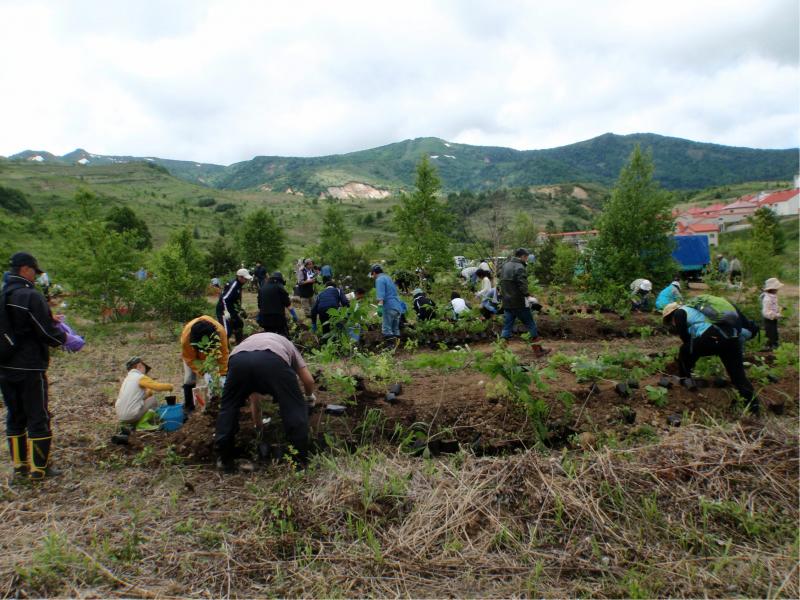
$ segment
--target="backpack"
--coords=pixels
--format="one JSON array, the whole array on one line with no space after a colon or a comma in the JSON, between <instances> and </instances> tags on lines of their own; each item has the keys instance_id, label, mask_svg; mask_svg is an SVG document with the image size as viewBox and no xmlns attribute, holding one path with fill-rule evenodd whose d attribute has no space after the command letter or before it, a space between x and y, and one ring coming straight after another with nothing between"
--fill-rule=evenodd
<instances>
[{"instance_id":1,"label":"backpack","mask_svg":"<svg viewBox=\"0 0 800 600\"><path fill-rule=\"evenodd\" d=\"M739 329L742 327L737 309L731 302L724 298L710 295L700 295L687 300L685 305L695 309L702 313L707 319L711 323L719 328L724 328L729 331Z\"/></svg>"},{"instance_id":2,"label":"backpack","mask_svg":"<svg viewBox=\"0 0 800 600\"><path fill-rule=\"evenodd\" d=\"M7 302L8 293L4 291L0 297L0 362L4 362L10 359L16 350L17 346L12 327L6 304Z\"/></svg>"}]
</instances>

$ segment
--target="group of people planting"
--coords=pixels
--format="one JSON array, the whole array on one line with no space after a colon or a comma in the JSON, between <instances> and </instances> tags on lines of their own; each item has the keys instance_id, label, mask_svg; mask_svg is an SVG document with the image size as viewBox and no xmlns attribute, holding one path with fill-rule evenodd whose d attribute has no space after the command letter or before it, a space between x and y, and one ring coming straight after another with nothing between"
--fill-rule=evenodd
<instances>
[{"instance_id":1,"label":"group of people planting","mask_svg":"<svg viewBox=\"0 0 800 600\"><path fill-rule=\"evenodd\" d=\"M259 312L256 320L265 331L244 337L241 289L254 278L244 267L221 289L216 308L216 319L202 314L184 325L180 340L183 369L183 403L178 407L182 423L206 397L200 390L219 395L220 403L214 439L221 469L235 470L234 453L240 409L249 404L255 426L261 426L260 401L268 394L278 404L286 439L293 448L298 465L306 462L308 451L309 414L316 401L314 380L298 349L289 338L288 318L299 321L281 272L268 273L261 265L256 273ZM7 410L6 432L15 477L38 481L58 473L50 464L52 432L50 426L47 376L50 347L78 350L84 343L58 316L53 315L44 296L34 287L36 276L42 272L34 256L20 251L9 259L10 274L0 296L0 387ZM655 298L654 307L661 311L664 325L682 340L678 358L680 375L689 380L699 357L719 356L734 386L755 413L760 405L743 366L744 341L757 334L760 327L726 299L705 294L684 300L678 279L669 283ZM500 267L499 286L492 285L492 270L483 264L475 270L476 296L486 317L503 311L502 339L510 338L517 319L526 327L535 356L544 354L531 308L539 304L529 293L527 270L530 252L521 247ZM125 363L126 372L114 407L121 426L113 441L124 444L131 429L148 426L153 411L160 409L154 393L172 391L173 385L151 379L144 357L134 356ZM364 299L366 291L360 288L346 295L336 284L331 267L318 270L309 258L298 265L295 293L314 330L318 320L326 334L331 311ZM377 310L384 339L398 340L401 322L408 309L392 279L378 263L368 272L375 285ZM778 345L777 325L781 310L776 296L783 284L775 278L766 280L761 297L764 328L770 349ZM651 310L652 282L639 278L631 284L633 310ZM412 308L421 322L436 315L435 305L420 287L413 291ZM451 299L454 319L468 305L457 293ZM166 407L177 405L172 396ZM322 290L316 290L320 278Z\"/></svg>"}]
</instances>

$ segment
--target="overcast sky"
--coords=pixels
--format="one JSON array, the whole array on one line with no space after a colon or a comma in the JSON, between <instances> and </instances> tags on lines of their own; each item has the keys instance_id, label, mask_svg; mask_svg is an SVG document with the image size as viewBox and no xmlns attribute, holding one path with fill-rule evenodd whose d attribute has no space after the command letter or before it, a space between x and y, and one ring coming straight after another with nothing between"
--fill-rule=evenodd
<instances>
[{"instance_id":1,"label":"overcast sky","mask_svg":"<svg viewBox=\"0 0 800 600\"><path fill-rule=\"evenodd\" d=\"M416 137L435 136L461 143L531 149L558 147L606 133L649 132L720 144L766 148L797 147L799 133L798 0L545 1L477 0L334 1L130 0L39 1L0 0L0 155L9 155L27 148L63 154L80 146L94 153L154 156L227 164L260 155L312 156L353 151Z\"/></svg>"}]
</instances>

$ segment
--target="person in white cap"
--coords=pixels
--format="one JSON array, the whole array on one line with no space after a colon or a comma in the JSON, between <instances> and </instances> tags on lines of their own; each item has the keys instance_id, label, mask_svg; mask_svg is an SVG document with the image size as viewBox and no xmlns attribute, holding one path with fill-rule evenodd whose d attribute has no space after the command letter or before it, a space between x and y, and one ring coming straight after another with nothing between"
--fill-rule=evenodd
<instances>
[{"instance_id":1,"label":"person in white cap","mask_svg":"<svg viewBox=\"0 0 800 600\"><path fill-rule=\"evenodd\" d=\"M655 303L655 308L658 310L662 310L669 304L682 301L681 284L679 280L675 279L658 294Z\"/></svg>"},{"instance_id":2,"label":"person in white cap","mask_svg":"<svg viewBox=\"0 0 800 600\"><path fill-rule=\"evenodd\" d=\"M649 312L651 309L651 301L652 283L646 279L641 278L633 281L630 285L630 289L632 293L631 298L631 310L636 311Z\"/></svg>"},{"instance_id":3,"label":"person in white cap","mask_svg":"<svg viewBox=\"0 0 800 600\"><path fill-rule=\"evenodd\" d=\"M216 309L216 313L217 319L224 327L229 340L233 337L237 344L243 342L243 330L244 324L242 319L241 296L242 288L244 284L253 279L252 276L246 268L240 268L236 274L236 278L227 283L220 294Z\"/></svg>"},{"instance_id":4,"label":"person in white cap","mask_svg":"<svg viewBox=\"0 0 800 600\"><path fill-rule=\"evenodd\" d=\"M771 350L777 348L779 343L778 330L778 320L781 314L781 308L779 304L777 295L778 291L784 284L780 282L777 278L768 278L765 283L762 294L760 296L762 312L762 316L764 320L764 329L768 342L767 349Z\"/></svg>"}]
</instances>

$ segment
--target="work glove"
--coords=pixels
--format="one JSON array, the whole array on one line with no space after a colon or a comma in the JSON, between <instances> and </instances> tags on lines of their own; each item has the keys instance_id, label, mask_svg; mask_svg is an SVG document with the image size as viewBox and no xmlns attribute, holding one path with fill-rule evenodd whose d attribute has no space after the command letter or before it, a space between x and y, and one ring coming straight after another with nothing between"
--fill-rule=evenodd
<instances>
[{"instance_id":1,"label":"work glove","mask_svg":"<svg viewBox=\"0 0 800 600\"><path fill-rule=\"evenodd\" d=\"M305 395L304 398L306 402L309 406L315 406L316 402L316 397L314 393L310 393L312 394Z\"/></svg>"},{"instance_id":2,"label":"work glove","mask_svg":"<svg viewBox=\"0 0 800 600\"><path fill-rule=\"evenodd\" d=\"M224 310L223 313L223 318L228 321L232 318L231 317L230 313L226 310Z\"/></svg>"}]
</instances>

